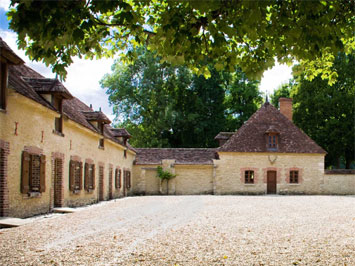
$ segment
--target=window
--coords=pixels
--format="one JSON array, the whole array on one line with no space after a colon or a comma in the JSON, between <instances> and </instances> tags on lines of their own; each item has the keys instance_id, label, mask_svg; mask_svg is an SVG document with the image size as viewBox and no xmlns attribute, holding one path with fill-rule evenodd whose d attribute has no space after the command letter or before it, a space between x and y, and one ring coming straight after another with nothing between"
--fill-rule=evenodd
<instances>
[{"instance_id":1,"label":"window","mask_svg":"<svg viewBox=\"0 0 355 266\"><path fill-rule=\"evenodd\" d=\"M3 62L0 62L0 109L6 110L6 97L7 77L7 64Z\"/></svg>"},{"instance_id":2,"label":"window","mask_svg":"<svg viewBox=\"0 0 355 266\"><path fill-rule=\"evenodd\" d=\"M131 188L131 175L130 171L124 171L125 179L126 188L129 189Z\"/></svg>"},{"instance_id":3,"label":"window","mask_svg":"<svg viewBox=\"0 0 355 266\"><path fill-rule=\"evenodd\" d=\"M58 110L61 115L60 117L55 118L55 131L62 134L63 132L63 123L62 106L62 98L57 97L53 96L52 99L52 105Z\"/></svg>"},{"instance_id":4,"label":"window","mask_svg":"<svg viewBox=\"0 0 355 266\"><path fill-rule=\"evenodd\" d=\"M268 137L268 149L272 150L276 150L277 148L278 140L278 136L275 134L269 134Z\"/></svg>"},{"instance_id":5,"label":"window","mask_svg":"<svg viewBox=\"0 0 355 266\"><path fill-rule=\"evenodd\" d=\"M99 148L104 149L104 138L101 138L99 141Z\"/></svg>"},{"instance_id":6,"label":"window","mask_svg":"<svg viewBox=\"0 0 355 266\"><path fill-rule=\"evenodd\" d=\"M245 184L254 184L254 171L248 170L249 171L245 171Z\"/></svg>"},{"instance_id":7,"label":"window","mask_svg":"<svg viewBox=\"0 0 355 266\"><path fill-rule=\"evenodd\" d=\"M115 188L117 189L121 188L121 169L116 168L115 173Z\"/></svg>"},{"instance_id":8,"label":"window","mask_svg":"<svg viewBox=\"0 0 355 266\"><path fill-rule=\"evenodd\" d=\"M31 154L25 151L24 151L22 155L22 173L21 188L21 192L25 194L30 193L40 193L45 191L45 163L46 165L45 155Z\"/></svg>"},{"instance_id":9,"label":"window","mask_svg":"<svg viewBox=\"0 0 355 266\"><path fill-rule=\"evenodd\" d=\"M124 158L127 158L127 150L124 150Z\"/></svg>"},{"instance_id":10,"label":"window","mask_svg":"<svg viewBox=\"0 0 355 266\"><path fill-rule=\"evenodd\" d=\"M298 177L299 177L298 172L299 171L290 171L290 183L295 183L297 184L299 182Z\"/></svg>"},{"instance_id":11,"label":"window","mask_svg":"<svg viewBox=\"0 0 355 266\"><path fill-rule=\"evenodd\" d=\"M86 189L89 193L90 192L95 189L95 165L93 164L85 163L85 179L84 181L85 191Z\"/></svg>"},{"instance_id":12,"label":"window","mask_svg":"<svg viewBox=\"0 0 355 266\"><path fill-rule=\"evenodd\" d=\"M82 190L82 162L76 161L71 160L69 170L70 168L69 175L69 190L75 192Z\"/></svg>"}]
</instances>

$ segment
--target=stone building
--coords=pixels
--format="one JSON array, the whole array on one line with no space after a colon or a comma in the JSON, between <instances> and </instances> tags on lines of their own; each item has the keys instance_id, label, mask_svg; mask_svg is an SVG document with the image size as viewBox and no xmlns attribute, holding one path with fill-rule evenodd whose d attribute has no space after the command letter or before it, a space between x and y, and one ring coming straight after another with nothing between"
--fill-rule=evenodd
<instances>
[{"instance_id":1,"label":"stone building","mask_svg":"<svg viewBox=\"0 0 355 266\"><path fill-rule=\"evenodd\" d=\"M353 171L324 171L325 151L292 123L292 99L280 99L280 111L266 102L237 132L222 132L215 137L220 143L220 147L213 149L136 149L130 146L128 141L131 136L125 129L118 129L110 127L110 120L100 111L96 111L73 96L58 80L46 78L30 68L0 39L1 58L0 99L0 216L26 217L49 212L55 207L74 207L131 195L170 194L177 195L218 194L355 194L355 176ZM167 183L161 183L157 176L158 165L177 176Z\"/></svg>"},{"instance_id":2,"label":"stone building","mask_svg":"<svg viewBox=\"0 0 355 266\"><path fill-rule=\"evenodd\" d=\"M110 120L100 111L95 111L73 96L58 80L46 78L25 65L23 61L0 39L1 57L0 157L0 216L25 217L51 211L54 207L73 206L79 206L132 194L131 172L136 152L127 141L130 136L125 129L114 129L109 126Z\"/></svg>"}]
</instances>

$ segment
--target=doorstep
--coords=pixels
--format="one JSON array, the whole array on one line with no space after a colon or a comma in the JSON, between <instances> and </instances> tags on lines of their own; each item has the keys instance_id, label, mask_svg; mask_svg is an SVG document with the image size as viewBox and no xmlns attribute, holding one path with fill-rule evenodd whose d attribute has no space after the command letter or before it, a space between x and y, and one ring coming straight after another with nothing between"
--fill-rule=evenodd
<instances>
[{"instance_id":1,"label":"doorstep","mask_svg":"<svg viewBox=\"0 0 355 266\"><path fill-rule=\"evenodd\" d=\"M29 223L31 221L29 221L25 219L9 217L0 217L0 228L5 228L18 227Z\"/></svg>"},{"instance_id":2,"label":"doorstep","mask_svg":"<svg viewBox=\"0 0 355 266\"><path fill-rule=\"evenodd\" d=\"M54 208L53 211L55 213L73 213L78 211L77 209L73 208L66 207L60 208L61 207L57 208Z\"/></svg>"}]
</instances>

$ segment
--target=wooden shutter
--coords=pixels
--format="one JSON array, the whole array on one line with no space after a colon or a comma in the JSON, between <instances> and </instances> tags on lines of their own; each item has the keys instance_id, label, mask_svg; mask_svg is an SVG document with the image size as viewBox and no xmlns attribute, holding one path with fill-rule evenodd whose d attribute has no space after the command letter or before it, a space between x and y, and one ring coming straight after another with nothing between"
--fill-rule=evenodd
<instances>
[{"instance_id":1,"label":"wooden shutter","mask_svg":"<svg viewBox=\"0 0 355 266\"><path fill-rule=\"evenodd\" d=\"M92 168L92 189L95 189L95 180L96 182L95 177L95 166L93 163Z\"/></svg>"},{"instance_id":2,"label":"wooden shutter","mask_svg":"<svg viewBox=\"0 0 355 266\"><path fill-rule=\"evenodd\" d=\"M89 175L89 164L87 163L85 163L85 171L84 182L84 186L85 190L89 190L89 179L88 181Z\"/></svg>"},{"instance_id":3,"label":"wooden shutter","mask_svg":"<svg viewBox=\"0 0 355 266\"><path fill-rule=\"evenodd\" d=\"M45 155L41 155L40 158L40 185L39 192L45 192L46 188L45 185L45 181L46 165L46 157Z\"/></svg>"},{"instance_id":4,"label":"wooden shutter","mask_svg":"<svg viewBox=\"0 0 355 266\"><path fill-rule=\"evenodd\" d=\"M120 184L122 184L121 181L121 169L119 169L118 181L118 185L120 189L122 185Z\"/></svg>"},{"instance_id":5,"label":"wooden shutter","mask_svg":"<svg viewBox=\"0 0 355 266\"><path fill-rule=\"evenodd\" d=\"M115 188L118 189L118 170L116 167L115 172Z\"/></svg>"},{"instance_id":6,"label":"wooden shutter","mask_svg":"<svg viewBox=\"0 0 355 266\"><path fill-rule=\"evenodd\" d=\"M82 178L83 180L83 173L82 175L83 170L83 166L82 162L78 162L80 170L79 179L79 190L82 190L83 183Z\"/></svg>"},{"instance_id":7,"label":"wooden shutter","mask_svg":"<svg viewBox=\"0 0 355 266\"><path fill-rule=\"evenodd\" d=\"M127 181L128 185L128 188L131 188L131 172L129 171L127 171L128 183Z\"/></svg>"},{"instance_id":8,"label":"wooden shutter","mask_svg":"<svg viewBox=\"0 0 355 266\"><path fill-rule=\"evenodd\" d=\"M70 191L74 191L75 189L75 162L71 160L70 162L69 169L69 189Z\"/></svg>"},{"instance_id":9,"label":"wooden shutter","mask_svg":"<svg viewBox=\"0 0 355 266\"><path fill-rule=\"evenodd\" d=\"M29 175L31 158L29 153L25 151L23 151L22 156L22 167L21 186L21 193L27 194L30 190L29 181Z\"/></svg>"}]
</instances>

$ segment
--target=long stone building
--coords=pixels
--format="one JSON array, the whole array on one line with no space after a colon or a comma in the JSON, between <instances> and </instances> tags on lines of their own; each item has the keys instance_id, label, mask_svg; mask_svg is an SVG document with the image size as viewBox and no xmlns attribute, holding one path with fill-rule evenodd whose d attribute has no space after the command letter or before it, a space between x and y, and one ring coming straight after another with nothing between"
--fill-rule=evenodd
<instances>
[{"instance_id":1,"label":"long stone building","mask_svg":"<svg viewBox=\"0 0 355 266\"><path fill-rule=\"evenodd\" d=\"M129 145L130 134L124 129L118 129L110 127L110 120L100 111L96 111L73 96L58 80L46 78L25 65L22 59L18 57L0 37L1 78L0 111L0 216L25 217L52 211L56 207L75 207L129 195L170 194L267 194L355 194L355 176L353 171L324 172L325 151L292 123L292 100L281 99L279 111L267 102L236 132L222 132L216 137L221 147L214 149L135 149ZM163 183L156 177L158 165L177 176L168 183Z\"/></svg>"}]
</instances>

